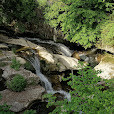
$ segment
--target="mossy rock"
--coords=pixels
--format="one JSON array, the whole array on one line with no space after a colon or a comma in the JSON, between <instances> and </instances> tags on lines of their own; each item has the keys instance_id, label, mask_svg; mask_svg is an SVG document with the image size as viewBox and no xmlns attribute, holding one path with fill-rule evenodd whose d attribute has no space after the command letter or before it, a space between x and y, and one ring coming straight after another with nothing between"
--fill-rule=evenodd
<instances>
[{"instance_id":1,"label":"mossy rock","mask_svg":"<svg viewBox=\"0 0 114 114\"><path fill-rule=\"evenodd\" d=\"M102 59L103 62L114 64L114 55L109 54L105 54L103 58Z\"/></svg>"}]
</instances>

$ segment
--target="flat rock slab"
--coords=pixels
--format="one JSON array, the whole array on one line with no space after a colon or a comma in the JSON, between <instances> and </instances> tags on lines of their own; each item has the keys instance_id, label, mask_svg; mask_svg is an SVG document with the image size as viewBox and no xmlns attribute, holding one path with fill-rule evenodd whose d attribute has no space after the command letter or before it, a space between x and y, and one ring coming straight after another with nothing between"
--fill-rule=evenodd
<instances>
[{"instance_id":1,"label":"flat rock slab","mask_svg":"<svg viewBox=\"0 0 114 114\"><path fill-rule=\"evenodd\" d=\"M0 44L0 48L4 49L2 48L7 48L9 47L4 44Z\"/></svg>"},{"instance_id":2,"label":"flat rock slab","mask_svg":"<svg viewBox=\"0 0 114 114\"><path fill-rule=\"evenodd\" d=\"M0 91L1 96L2 94L2 100L1 98L0 103L2 106L5 102L6 104L11 106L10 110L14 112L18 112L23 110L23 109L27 108L28 105L33 101L38 99L42 100L42 94L45 90L44 88L39 85L37 86L32 86L25 89L25 91L19 92L14 92L7 89L3 91Z\"/></svg>"},{"instance_id":3,"label":"flat rock slab","mask_svg":"<svg viewBox=\"0 0 114 114\"><path fill-rule=\"evenodd\" d=\"M8 66L3 67L1 68L3 71L2 77L6 79L7 80L12 78L12 75L19 74L20 74L24 77L25 77L26 80L27 78L27 82L28 84L35 83L33 84L38 84L40 80L38 76L30 71L27 70L21 67L19 70L20 71L17 71L12 68L8 65Z\"/></svg>"},{"instance_id":4,"label":"flat rock slab","mask_svg":"<svg viewBox=\"0 0 114 114\"><path fill-rule=\"evenodd\" d=\"M0 41L6 43L12 44L19 45L27 47L34 49L39 49L37 50L42 49L44 48L40 46L29 41L22 38L16 39L15 39L11 37L10 38L4 35L0 34Z\"/></svg>"}]
</instances>

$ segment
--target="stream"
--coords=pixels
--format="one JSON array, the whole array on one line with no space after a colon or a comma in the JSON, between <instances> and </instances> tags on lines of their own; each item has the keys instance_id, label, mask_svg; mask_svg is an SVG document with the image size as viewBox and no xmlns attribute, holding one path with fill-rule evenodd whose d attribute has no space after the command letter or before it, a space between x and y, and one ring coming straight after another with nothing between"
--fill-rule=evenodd
<instances>
[{"instance_id":1,"label":"stream","mask_svg":"<svg viewBox=\"0 0 114 114\"><path fill-rule=\"evenodd\" d=\"M45 46L49 46L47 48L53 47L51 48L54 48L50 50L56 50L54 51L58 50L58 52L60 52L62 54L66 56L71 57L71 56L73 52L73 50L70 50L68 47L61 43L55 43L54 41L48 40L49 41L42 40L38 38L30 38L27 37L23 39L26 39L36 43L37 44L38 44ZM20 37L22 38L24 37ZM43 44L44 44L45 45L43 45Z\"/></svg>"},{"instance_id":2,"label":"stream","mask_svg":"<svg viewBox=\"0 0 114 114\"><path fill-rule=\"evenodd\" d=\"M33 56L35 57L31 57L29 60L32 65L34 68L36 72L36 73L39 77L41 81L45 84L45 88L47 92L47 93L56 94L54 93L59 93L65 96L63 97L66 98L67 98L69 102L70 100L71 102L71 97L70 93L66 92L67 91L61 90L57 91L53 90L52 85L46 77L46 76L41 73L40 70L40 64L39 60L37 56ZM34 53L34 52L33 51L33 53Z\"/></svg>"},{"instance_id":3,"label":"stream","mask_svg":"<svg viewBox=\"0 0 114 114\"><path fill-rule=\"evenodd\" d=\"M44 87L47 93L56 94L60 94L60 96L62 95L65 100L66 98L69 102L71 101L71 97L70 93L67 92L66 89L62 90L64 89L62 87L57 90L54 88L53 90L53 86L52 83L47 77L49 74L48 75L41 71L40 61L38 53L36 54L37 53L33 50L31 50L32 54L33 55L28 58L26 58L32 65L34 68L37 76L39 77L41 82L43 83L41 84L45 86ZM42 46L43 47L47 48L45 49L54 54L58 54L63 55L69 57L71 57L73 54L74 50L72 50L67 46L63 45L65 44L60 43L56 43L53 41L48 41L42 40L38 38L19 37L20 38L24 38L22 39L28 40ZM94 67L97 64L95 59L97 51L97 49L95 48L88 51L90 51L90 54L87 55L84 51L81 50L79 54L81 60L87 62L91 64L89 65L93 65L95 63ZM35 104L32 104L34 105L37 104L35 105L40 105L40 103L38 103L39 101L37 102L36 100ZM38 111L38 114L47 114L45 113L39 113ZM64 88L65 88L65 84L64 83ZM43 106L43 101L42 104ZM45 101L44 104L46 103ZM81 114L81 112L79 113ZM11 46L12 48L12 45Z\"/></svg>"}]
</instances>

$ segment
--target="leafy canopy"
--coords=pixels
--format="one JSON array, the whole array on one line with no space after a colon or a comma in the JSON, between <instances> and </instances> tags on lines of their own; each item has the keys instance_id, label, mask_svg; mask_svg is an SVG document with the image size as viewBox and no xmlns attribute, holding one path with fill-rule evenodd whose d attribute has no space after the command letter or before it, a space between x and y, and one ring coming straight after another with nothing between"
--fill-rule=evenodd
<instances>
[{"instance_id":1,"label":"leafy canopy","mask_svg":"<svg viewBox=\"0 0 114 114\"><path fill-rule=\"evenodd\" d=\"M114 14L112 14L108 20L106 20L106 22L101 26L101 39L99 40L99 43L102 43L102 45L114 46ZM114 13L114 12L113 12Z\"/></svg>"},{"instance_id":2,"label":"leafy canopy","mask_svg":"<svg viewBox=\"0 0 114 114\"><path fill-rule=\"evenodd\" d=\"M74 0L51 0L53 1L50 6L46 8L45 16L49 24L53 27L54 27L58 28L62 30L65 36L65 38L72 42L75 42L80 44L86 48L91 47L93 43L97 42L96 41L100 36L100 27L104 21L105 20L108 18L107 12L110 13L112 13L112 5L111 0Z\"/></svg>"}]
</instances>

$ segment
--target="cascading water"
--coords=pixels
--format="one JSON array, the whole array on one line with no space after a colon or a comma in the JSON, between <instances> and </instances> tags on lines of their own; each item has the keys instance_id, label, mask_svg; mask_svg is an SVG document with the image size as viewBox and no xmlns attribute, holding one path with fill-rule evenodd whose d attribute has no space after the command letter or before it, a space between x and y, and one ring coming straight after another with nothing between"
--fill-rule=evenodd
<instances>
[{"instance_id":1,"label":"cascading water","mask_svg":"<svg viewBox=\"0 0 114 114\"><path fill-rule=\"evenodd\" d=\"M54 41L47 41L41 40L37 38L25 38L28 40L32 41L36 41L37 43L41 43L53 45L57 47L62 53L65 53L63 54L69 57L71 57L71 56L73 52L73 51L68 48L68 47L63 44L59 43L55 43Z\"/></svg>"},{"instance_id":2,"label":"cascading water","mask_svg":"<svg viewBox=\"0 0 114 114\"><path fill-rule=\"evenodd\" d=\"M43 75L40 71L40 63L38 58L35 54L34 57L29 58L31 59L28 59L31 63L34 68L35 68L36 72L36 73L39 77L42 82L44 82L47 93L53 93L51 94L59 93L65 96L63 97L66 98L67 98L69 102L70 100L71 102L71 97L70 93L66 92L62 90L57 91L53 90L52 86L48 79L47 80L46 76Z\"/></svg>"}]
</instances>

